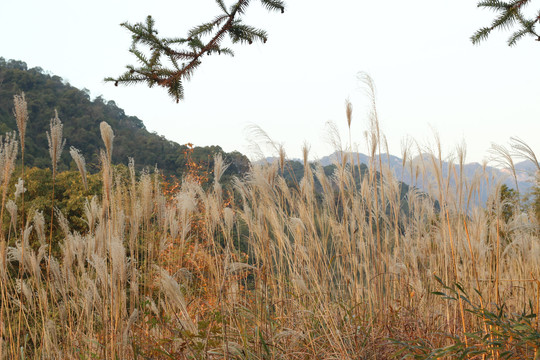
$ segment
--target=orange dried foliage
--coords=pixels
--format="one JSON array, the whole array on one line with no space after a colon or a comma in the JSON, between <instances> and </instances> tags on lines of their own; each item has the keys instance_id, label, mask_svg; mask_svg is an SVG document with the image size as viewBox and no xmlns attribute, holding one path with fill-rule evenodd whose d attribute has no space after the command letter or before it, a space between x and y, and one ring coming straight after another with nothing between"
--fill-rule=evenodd
<instances>
[{"instance_id":1,"label":"orange dried foliage","mask_svg":"<svg viewBox=\"0 0 540 360\"><path fill-rule=\"evenodd\" d=\"M194 149L194 145L191 143L186 144L187 148L184 152L184 156L186 157L187 161L186 165L188 169L187 173L186 178L192 181L194 181L201 185L203 185L207 183L209 179L209 174L207 169L203 165L198 163L194 161L192 157Z\"/></svg>"},{"instance_id":2,"label":"orange dried foliage","mask_svg":"<svg viewBox=\"0 0 540 360\"><path fill-rule=\"evenodd\" d=\"M216 292L219 286L213 283L211 273L215 263L224 261L223 256L215 253L213 241L209 239L205 220L206 209L203 202L199 200L197 210L191 219L190 230L186 237L187 241L176 238L169 241L170 245L161 256L161 266L171 274L175 274L179 269L186 269L193 275L191 289L197 289L191 295L189 311L194 318L204 319L212 313L219 309L219 296ZM195 182L201 185L206 184L209 180L209 173L202 164L198 164L192 159L193 149L193 144L189 143L184 153L187 160L187 172L184 176L186 180ZM181 188L181 181L173 176L166 180L162 180L162 188L165 195L171 202ZM233 193L226 191L223 207L234 207ZM230 281L244 282L248 274L239 274L231 277ZM233 261L247 262L247 255L242 253L239 257L232 253ZM247 289L241 284L237 292L245 298Z\"/></svg>"}]
</instances>

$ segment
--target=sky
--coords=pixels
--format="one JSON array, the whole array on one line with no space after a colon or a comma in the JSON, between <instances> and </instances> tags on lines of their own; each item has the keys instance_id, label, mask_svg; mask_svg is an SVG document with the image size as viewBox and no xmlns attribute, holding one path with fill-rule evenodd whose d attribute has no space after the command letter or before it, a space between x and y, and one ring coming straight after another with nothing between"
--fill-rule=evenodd
<instances>
[{"instance_id":1,"label":"sky","mask_svg":"<svg viewBox=\"0 0 540 360\"><path fill-rule=\"evenodd\" d=\"M289 158L300 158L302 145L308 142L312 159L321 158L335 151L328 139L327 121L335 122L346 144L349 138L345 113L345 100L349 98L354 108L351 129L352 145L362 152L368 153L364 133L369 127L369 101L358 73L368 73L376 85L376 101L380 127L387 140L390 153L399 156L405 138L414 138L422 148L434 146L435 133L440 139L444 155L450 156L457 145L467 144L467 162L480 162L488 157L491 143L507 144L511 136L521 137L540 155L540 43L527 37L511 48L505 44L510 32L495 33L481 45L473 45L468 38L479 28L490 24L494 14L476 7L476 0L369 1L365 0L288 0L285 13L268 13L254 0L244 18L245 23L267 30L269 37L267 44L233 45L236 57L218 56L207 57L185 87L185 99L177 105L162 87L149 89L144 85L125 87L103 82L104 77L120 75L128 64L137 64L128 50L131 42L130 33L118 24L143 22L148 14L153 16L161 36L184 37L189 29L220 14L214 0L138 1L0 0L0 57L25 61L31 67L38 66L80 88L87 88L93 98L100 95L142 120L148 129L181 144L192 143L198 146L219 145L226 151L236 150L253 157L252 141L259 143L267 156L277 155L259 137L254 139L249 127L260 126L276 144L283 144Z\"/></svg>"}]
</instances>

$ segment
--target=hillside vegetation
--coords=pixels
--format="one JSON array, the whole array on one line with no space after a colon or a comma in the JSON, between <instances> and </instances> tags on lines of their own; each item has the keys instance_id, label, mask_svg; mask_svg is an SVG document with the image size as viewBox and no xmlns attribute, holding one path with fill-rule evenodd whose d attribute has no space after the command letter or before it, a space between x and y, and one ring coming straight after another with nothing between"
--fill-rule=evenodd
<instances>
[{"instance_id":1,"label":"hillside vegetation","mask_svg":"<svg viewBox=\"0 0 540 360\"><path fill-rule=\"evenodd\" d=\"M50 160L46 150L48 145L46 134L49 129L49 120L54 117L55 109L64 125L63 130L67 140L66 148L75 147L84 155L90 171L95 172L99 169L100 123L104 120L115 129L115 147L112 159L113 164L128 164L128 158L135 158L137 169L158 167L164 174L180 176L186 171L188 145L180 145L154 133L148 132L141 120L134 116L129 116L112 101L107 101L100 96L91 101L88 91L75 88L58 76L46 74L41 68L28 69L25 62L13 60L6 60L0 57L0 131L4 133L17 129L13 113L13 96L23 91L27 96L30 120L28 124L26 141L25 158L25 165L44 168L50 166ZM213 168L213 156L220 152L231 165L226 176L244 174L249 169L249 160L239 152L226 153L218 146L210 147L195 147L191 157L207 170ZM69 154L65 152L59 162L59 170L75 169Z\"/></svg>"}]
</instances>

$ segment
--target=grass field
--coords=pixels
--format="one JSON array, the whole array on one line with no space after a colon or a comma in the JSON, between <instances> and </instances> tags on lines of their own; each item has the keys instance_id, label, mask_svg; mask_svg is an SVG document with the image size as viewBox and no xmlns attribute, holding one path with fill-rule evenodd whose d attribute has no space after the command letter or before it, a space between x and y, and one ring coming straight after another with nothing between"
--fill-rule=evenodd
<instances>
[{"instance_id":1,"label":"grass field","mask_svg":"<svg viewBox=\"0 0 540 360\"><path fill-rule=\"evenodd\" d=\"M206 185L191 173L174 190L165 191L159 175L135 172L132 162L126 176L110 163L114 137L109 125L101 124L104 147L101 157L102 194L87 194L84 232L76 231L58 208L46 222L43 212L26 213L22 192L16 195L11 179L26 175L14 173L16 156L25 134L3 137L0 145L1 217L4 221L0 241L0 353L2 359L372 359L413 358L530 359L537 357L540 343L537 314L540 306L540 229L535 209L515 202L501 201L498 185L481 173L471 181L457 175L465 160L465 150L458 150L450 176L442 177L442 155L437 148L425 162L413 163L410 151L404 154L404 165L417 174L416 181L433 184L430 197L412 187L403 199L399 179L379 162L369 163L369 172L362 177L352 170L348 148L343 149L334 174L328 177L320 166L306 166L302 180L290 186L281 175L287 171L285 161L254 167L245 178L234 180L230 192L219 183L227 164L219 157L215 158L214 182ZM373 156L381 152L382 141L375 112L367 140ZM52 122L50 134L52 165L62 149L61 124ZM482 208L470 201L487 181L493 192L488 204ZM24 99L17 99L16 113L20 131L24 128ZM71 152L84 180L86 176L81 154ZM52 227L61 230L61 236L53 236ZM322 192L315 191L315 182L321 184ZM535 155L522 147L522 155Z\"/></svg>"}]
</instances>

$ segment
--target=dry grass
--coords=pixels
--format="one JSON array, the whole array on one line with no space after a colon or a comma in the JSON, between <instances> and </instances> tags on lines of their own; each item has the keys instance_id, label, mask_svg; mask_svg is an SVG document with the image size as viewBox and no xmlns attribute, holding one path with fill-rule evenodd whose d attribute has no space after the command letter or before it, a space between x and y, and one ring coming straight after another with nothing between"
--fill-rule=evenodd
<instances>
[{"instance_id":1,"label":"dry grass","mask_svg":"<svg viewBox=\"0 0 540 360\"><path fill-rule=\"evenodd\" d=\"M501 216L502 206L495 195L489 208L474 207L470 199L486 179L482 173L472 183L458 174L464 163L464 151L448 177L443 176L441 155L439 151L415 165L407 145L406 167L418 172L417 181L432 185L434 197L441 207L438 211L430 198L412 188L407 195L408 211L404 211L399 180L380 162L372 161L368 175L356 180L345 150L332 176L326 176L321 167L307 168L298 186L290 188L280 174L285 162L254 167L246 178L234 181L234 195L229 199L218 180L227 167L221 158L216 158L215 183L206 190L189 176L171 198L162 192L158 176L148 173L136 174L130 161L130 179L122 179L110 163L113 133L109 126L100 126L107 150L102 153L103 198L90 197L86 207L87 230L81 234L73 231L59 209L54 216L55 225L63 229L59 253L51 256L42 213L30 214L24 228L15 220L17 199L7 207L9 178L13 170L15 137L9 134L0 145L0 171L3 193L2 206L12 217L3 221L12 231L3 233L0 242L0 358L7 359L391 359L398 349L390 339L422 342L427 350L451 345L451 336L462 336L464 332L489 331L482 319L465 311L471 307L461 299L451 303L432 293L441 288L434 275L447 284L460 283L472 301L487 307L504 302L510 311L522 310L531 301L537 314L540 251L539 226L533 213L517 211L506 223ZM373 154L380 153L381 139L374 107L371 132L366 135ZM61 151L61 137L51 148ZM321 183L323 193L316 193L315 182ZM538 344L532 343L530 353L534 355ZM488 355L497 358L500 354L494 350ZM304 159L308 159L308 146L304 148Z\"/></svg>"}]
</instances>

